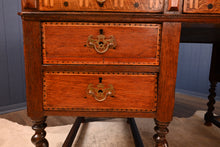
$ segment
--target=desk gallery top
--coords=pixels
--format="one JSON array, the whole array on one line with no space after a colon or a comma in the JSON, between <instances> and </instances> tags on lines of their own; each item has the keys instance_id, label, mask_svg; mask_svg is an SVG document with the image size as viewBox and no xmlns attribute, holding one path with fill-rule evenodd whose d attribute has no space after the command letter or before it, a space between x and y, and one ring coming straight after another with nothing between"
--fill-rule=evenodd
<instances>
[{"instance_id":1,"label":"desk gallery top","mask_svg":"<svg viewBox=\"0 0 220 147\"><path fill-rule=\"evenodd\" d=\"M103 11L112 12L110 11L119 12L138 12L159 13L167 13L171 12L186 13L207 13L211 14L212 13L219 14L220 12L220 0L22 0L22 5L23 11L70 11L68 12L75 11Z\"/></svg>"}]
</instances>

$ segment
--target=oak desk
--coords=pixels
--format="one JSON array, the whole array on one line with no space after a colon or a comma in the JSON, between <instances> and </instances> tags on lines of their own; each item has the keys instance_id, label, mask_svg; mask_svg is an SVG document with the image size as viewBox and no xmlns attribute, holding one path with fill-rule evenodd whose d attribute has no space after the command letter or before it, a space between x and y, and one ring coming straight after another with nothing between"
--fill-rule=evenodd
<instances>
[{"instance_id":1,"label":"oak desk","mask_svg":"<svg viewBox=\"0 0 220 147\"><path fill-rule=\"evenodd\" d=\"M172 119L177 68L178 52L180 40L181 26L183 24L181 40L185 42L198 41L206 40L207 34L198 37L197 33L201 34L201 30L215 30L210 33L209 42L219 43L220 7L220 0L119 0L22 0L22 11L20 14L23 20L24 47L26 76L27 96L27 104L28 114L34 123L33 128L35 131L32 141L37 147L48 146L48 142L45 138L46 116L53 115L59 115L78 116L77 121L81 122L83 117L123 117L127 118L140 117L149 117L154 118L156 123L154 139L156 143L155 146L168 146L165 136L168 132L167 127ZM69 141L63 146L70 146ZM131 124L133 119L129 119Z\"/></svg>"}]
</instances>

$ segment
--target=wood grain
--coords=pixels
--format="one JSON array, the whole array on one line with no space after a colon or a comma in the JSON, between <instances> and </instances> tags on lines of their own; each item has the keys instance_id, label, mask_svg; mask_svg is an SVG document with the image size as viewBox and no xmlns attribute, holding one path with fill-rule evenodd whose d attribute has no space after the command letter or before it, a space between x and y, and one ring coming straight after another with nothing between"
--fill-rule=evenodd
<instances>
[{"instance_id":1,"label":"wood grain","mask_svg":"<svg viewBox=\"0 0 220 147\"><path fill-rule=\"evenodd\" d=\"M42 23L43 51L43 63L46 64L120 64L125 65L123 64L148 65L159 65L160 40L160 36L161 28L159 24L145 24L123 23L101 23L59 22L53 22L49 23L45 22L46 23ZM96 52L94 48L91 48L86 45L87 44L88 36L92 35L95 39L99 35L102 28L107 39L111 36L115 38L117 45L115 49L109 49L106 53L102 54Z\"/></svg>"},{"instance_id":2,"label":"wood grain","mask_svg":"<svg viewBox=\"0 0 220 147\"><path fill-rule=\"evenodd\" d=\"M60 111L54 110L50 110L48 111L46 110L44 111L45 115L50 116L55 116L59 115L60 116L81 116L90 117L94 117L94 113L96 117L102 117L107 118L105 117L114 118L129 118L127 117L132 118L132 117L149 118L155 118L156 114L156 112L144 112L146 113L140 112L119 112L115 113L111 112L106 112L102 111L104 112L98 111L100 112L89 111L85 112L81 111L74 111L58 110Z\"/></svg>"},{"instance_id":3,"label":"wood grain","mask_svg":"<svg viewBox=\"0 0 220 147\"><path fill-rule=\"evenodd\" d=\"M161 52L161 61L159 77L158 90L158 99L157 114L156 119L161 122L168 122L172 120L172 116L174 107L175 91L176 78L177 68L178 57L179 43L180 37L181 23L176 23L164 22L163 25L162 37Z\"/></svg>"},{"instance_id":4,"label":"wood grain","mask_svg":"<svg viewBox=\"0 0 220 147\"><path fill-rule=\"evenodd\" d=\"M43 65L42 67L44 71L72 71L89 72L123 72L153 72L151 73L157 72L158 74L159 70L159 66L141 66L125 65L121 66L109 65Z\"/></svg>"},{"instance_id":5,"label":"wood grain","mask_svg":"<svg viewBox=\"0 0 220 147\"><path fill-rule=\"evenodd\" d=\"M41 53L41 40L40 35L41 33L40 22L34 21L23 21L23 25L24 31L23 33L24 37L24 48L25 66L26 84L26 88L27 108L28 114L31 118L32 119L37 121L41 120L43 116L42 101L42 95L43 91L42 84L42 75L41 66L42 62Z\"/></svg>"},{"instance_id":6,"label":"wood grain","mask_svg":"<svg viewBox=\"0 0 220 147\"><path fill-rule=\"evenodd\" d=\"M219 14L220 12L220 0L186 0L184 1L183 12L186 13L215 13Z\"/></svg>"},{"instance_id":7,"label":"wood grain","mask_svg":"<svg viewBox=\"0 0 220 147\"><path fill-rule=\"evenodd\" d=\"M135 13L124 13L122 16L121 13L112 13L102 12L101 15L97 12L83 12L85 13L77 12L23 12L18 14L21 15L24 20L47 21L72 21L85 22L85 20L88 22L117 22L138 23L149 23L155 22L153 23L170 22L182 22L193 23L191 22L198 23L207 23L218 24L220 23L220 19L219 15L215 14L174 14L176 15L170 14L155 14Z\"/></svg>"},{"instance_id":8,"label":"wood grain","mask_svg":"<svg viewBox=\"0 0 220 147\"><path fill-rule=\"evenodd\" d=\"M107 11L126 12L162 12L163 10L164 1L162 0L134 0L136 1L130 0L106 0L101 8L96 0L73 0L69 1L51 0L39 0L40 5L39 6L39 10L42 11ZM64 5L64 2L68 2L68 5ZM53 5L51 5L51 1L53 1ZM47 5L44 4L46 1Z\"/></svg>"},{"instance_id":9,"label":"wood grain","mask_svg":"<svg viewBox=\"0 0 220 147\"><path fill-rule=\"evenodd\" d=\"M37 9L37 0L22 0L22 8L25 9Z\"/></svg>"},{"instance_id":10,"label":"wood grain","mask_svg":"<svg viewBox=\"0 0 220 147\"><path fill-rule=\"evenodd\" d=\"M143 113L156 111L157 93L157 74L139 73L104 73L95 73L71 72L44 72L44 110L55 110L78 111L88 111L103 112L101 111L110 112L143 112ZM99 82L100 76L102 79L102 83L107 88L109 84L113 85L115 92L114 97L108 96L105 101L100 102L96 100L93 96L87 93L87 89L89 84L93 84L94 88ZM94 112L94 117L96 116Z\"/></svg>"}]
</instances>

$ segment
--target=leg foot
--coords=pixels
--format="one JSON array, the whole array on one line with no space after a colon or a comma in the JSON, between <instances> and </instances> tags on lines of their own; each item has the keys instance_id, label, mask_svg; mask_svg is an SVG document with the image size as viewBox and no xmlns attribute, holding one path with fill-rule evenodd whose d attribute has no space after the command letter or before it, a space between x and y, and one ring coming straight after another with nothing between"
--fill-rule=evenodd
<instances>
[{"instance_id":1,"label":"leg foot","mask_svg":"<svg viewBox=\"0 0 220 147\"><path fill-rule=\"evenodd\" d=\"M210 95L208 96L209 102L207 103L208 109L204 117L205 121L205 123L203 123L207 126L211 126L212 125L211 120L212 120L214 116L213 117L213 112L215 108L214 107L215 101L215 97L216 95L215 90L217 82L212 82L211 80L210 90L209 88Z\"/></svg>"},{"instance_id":2,"label":"leg foot","mask_svg":"<svg viewBox=\"0 0 220 147\"><path fill-rule=\"evenodd\" d=\"M156 143L156 147L168 147L168 144L165 136L169 131L167 127L168 127L169 123L170 122L160 122L156 120L155 121L156 125L154 129L156 132L156 133L153 137Z\"/></svg>"},{"instance_id":3,"label":"leg foot","mask_svg":"<svg viewBox=\"0 0 220 147\"><path fill-rule=\"evenodd\" d=\"M34 121L33 120L34 124L32 127L33 130L35 130L35 134L32 136L31 140L33 144L37 147L46 147L50 146L48 144L48 142L45 137L46 135L46 131L44 129L46 128L47 124L45 123L46 119L46 117L42 118L42 120Z\"/></svg>"}]
</instances>

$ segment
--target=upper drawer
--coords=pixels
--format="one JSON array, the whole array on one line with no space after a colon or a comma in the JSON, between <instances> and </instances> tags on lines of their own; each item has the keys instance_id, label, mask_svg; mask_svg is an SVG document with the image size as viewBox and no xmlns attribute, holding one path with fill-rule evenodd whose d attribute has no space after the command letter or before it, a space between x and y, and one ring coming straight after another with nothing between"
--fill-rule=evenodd
<instances>
[{"instance_id":1,"label":"upper drawer","mask_svg":"<svg viewBox=\"0 0 220 147\"><path fill-rule=\"evenodd\" d=\"M220 13L220 0L185 0L184 3L184 13Z\"/></svg>"},{"instance_id":2,"label":"upper drawer","mask_svg":"<svg viewBox=\"0 0 220 147\"><path fill-rule=\"evenodd\" d=\"M128 12L162 12L163 10L164 0L40 0L40 2L39 7L40 11L109 11Z\"/></svg>"},{"instance_id":3,"label":"upper drawer","mask_svg":"<svg viewBox=\"0 0 220 147\"><path fill-rule=\"evenodd\" d=\"M154 24L112 23L88 23L66 22L43 22L42 25L43 61L43 64L116 64L151 65L159 65L160 41L161 24Z\"/></svg>"}]
</instances>

